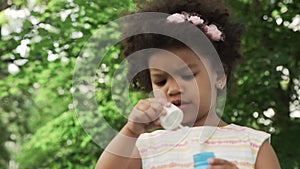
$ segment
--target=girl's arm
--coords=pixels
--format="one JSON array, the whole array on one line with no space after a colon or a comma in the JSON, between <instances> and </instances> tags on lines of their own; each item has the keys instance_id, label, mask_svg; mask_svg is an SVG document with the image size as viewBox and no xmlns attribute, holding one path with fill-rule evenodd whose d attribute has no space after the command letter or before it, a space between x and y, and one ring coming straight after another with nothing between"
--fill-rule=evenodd
<instances>
[{"instance_id":1,"label":"girl's arm","mask_svg":"<svg viewBox=\"0 0 300 169\"><path fill-rule=\"evenodd\" d=\"M268 141L265 141L262 145L258 153L257 159L256 162L255 169L265 169L270 168L275 169L279 169L281 168L275 152L274 151L272 147Z\"/></svg>"},{"instance_id":2,"label":"girl's arm","mask_svg":"<svg viewBox=\"0 0 300 169\"><path fill-rule=\"evenodd\" d=\"M129 116L128 122L116 136L109 144L103 152L100 157L96 165L95 169L141 169L141 160L138 158L139 156L136 146L136 141L139 136L146 131L155 129L160 127L159 116L165 114L163 111L163 107L165 104L164 100L156 99L147 99L143 100L140 100L135 106Z\"/></svg>"},{"instance_id":3,"label":"girl's arm","mask_svg":"<svg viewBox=\"0 0 300 169\"><path fill-rule=\"evenodd\" d=\"M95 168L96 169L106 169L110 168L127 169L141 169L141 161L137 158L131 158L132 154L136 151L137 151L135 145L135 139L127 139L127 137L136 138L137 138L136 135L128 131L126 127L124 127L116 137L112 140L108 146L103 152L100 157ZM121 155L116 155L119 154Z\"/></svg>"}]
</instances>

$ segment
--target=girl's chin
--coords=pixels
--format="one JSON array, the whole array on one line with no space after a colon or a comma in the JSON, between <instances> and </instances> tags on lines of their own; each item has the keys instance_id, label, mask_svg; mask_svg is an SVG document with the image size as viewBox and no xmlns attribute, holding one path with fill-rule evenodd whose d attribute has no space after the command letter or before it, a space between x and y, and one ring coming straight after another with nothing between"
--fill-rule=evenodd
<instances>
[{"instance_id":1,"label":"girl's chin","mask_svg":"<svg viewBox=\"0 0 300 169\"><path fill-rule=\"evenodd\" d=\"M189 127L200 125L198 124L203 124L200 122L205 122L206 116L199 117L197 113L188 113L184 112L184 117L182 123L183 126L191 126Z\"/></svg>"},{"instance_id":2,"label":"girl's chin","mask_svg":"<svg viewBox=\"0 0 300 169\"><path fill-rule=\"evenodd\" d=\"M187 126L192 127L195 125L196 121L194 120L183 120L182 123L183 126Z\"/></svg>"}]
</instances>

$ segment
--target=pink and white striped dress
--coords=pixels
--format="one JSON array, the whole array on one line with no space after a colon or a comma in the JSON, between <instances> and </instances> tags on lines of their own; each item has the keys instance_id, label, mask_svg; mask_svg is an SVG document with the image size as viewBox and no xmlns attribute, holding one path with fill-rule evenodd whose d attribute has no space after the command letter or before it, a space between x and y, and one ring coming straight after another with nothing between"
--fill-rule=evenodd
<instances>
[{"instance_id":1,"label":"pink and white striped dress","mask_svg":"<svg viewBox=\"0 0 300 169\"><path fill-rule=\"evenodd\" d=\"M216 158L224 159L235 163L239 169L252 169L254 168L258 152L263 142L270 139L270 134L234 124L229 124L229 125L222 127L201 126L192 128L186 127L175 131L163 130L159 130L149 133L142 134L138 139L136 145L141 156L143 169L193 169L194 167L193 155L203 152L214 152Z\"/></svg>"}]
</instances>

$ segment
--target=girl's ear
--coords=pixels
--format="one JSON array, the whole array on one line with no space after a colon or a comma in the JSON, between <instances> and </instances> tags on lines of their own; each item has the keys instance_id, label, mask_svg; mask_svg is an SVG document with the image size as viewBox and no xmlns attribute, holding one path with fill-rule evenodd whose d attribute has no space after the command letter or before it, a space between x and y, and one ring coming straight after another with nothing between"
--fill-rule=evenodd
<instances>
[{"instance_id":1,"label":"girl's ear","mask_svg":"<svg viewBox=\"0 0 300 169\"><path fill-rule=\"evenodd\" d=\"M220 90L224 89L225 85L226 87L227 80L227 76L223 71L222 73L218 73L217 75L216 84L215 84L217 89L221 89Z\"/></svg>"},{"instance_id":2,"label":"girl's ear","mask_svg":"<svg viewBox=\"0 0 300 169\"><path fill-rule=\"evenodd\" d=\"M216 84L216 88L221 90L224 89L225 85L226 87L227 81L227 74L228 72L226 64L223 63L222 66L223 64L223 70L218 69L216 73L217 75L216 82L215 86Z\"/></svg>"},{"instance_id":3,"label":"girl's ear","mask_svg":"<svg viewBox=\"0 0 300 169\"><path fill-rule=\"evenodd\" d=\"M222 90L226 85L227 79L226 81L227 77L225 74L221 79L217 81L216 86L217 84L216 88L217 86L217 89L221 89Z\"/></svg>"}]
</instances>

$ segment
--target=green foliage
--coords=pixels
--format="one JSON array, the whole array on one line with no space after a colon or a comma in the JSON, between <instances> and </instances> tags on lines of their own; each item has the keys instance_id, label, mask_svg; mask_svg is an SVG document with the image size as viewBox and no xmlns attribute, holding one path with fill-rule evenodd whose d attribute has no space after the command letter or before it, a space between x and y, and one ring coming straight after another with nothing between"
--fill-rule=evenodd
<instances>
[{"instance_id":1,"label":"green foliage","mask_svg":"<svg viewBox=\"0 0 300 169\"><path fill-rule=\"evenodd\" d=\"M22 147L21 153L18 157L18 161L20 164L20 168L49 168L53 169L70 168L94 168L92 167L96 162L97 158L99 155L99 151L97 145L95 145L91 139L83 130L81 126L76 117L74 112L67 112L62 114L53 120L47 123L42 127L31 137L30 141L26 142Z\"/></svg>"},{"instance_id":2,"label":"green foliage","mask_svg":"<svg viewBox=\"0 0 300 169\"><path fill-rule=\"evenodd\" d=\"M235 82L229 91L229 102L227 106L227 112L232 112L226 118L240 124L250 126L273 133L272 140L275 149L278 153L279 159L283 168L292 168L299 167L297 160L299 157L299 146L289 144L293 140L300 139L295 132L300 130L299 119L290 118L291 111L299 110L299 90L300 68L299 55L300 51L295 42L300 41L299 27L298 31L294 31L290 24L292 20L299 13L294 9L300 6L300 2L280 1L229 1L234 10L237 17L245 26L245 33L242 42L244 59L235 72ZM268 109L275 112L274 116L269 116L265 114Z\"/></svg>"},{"instance_id":3,"label":"green foliage","mask_svg":"<svg viewBox=\"0 0 300 169\"><path fill-rule=\"evenodd\" d=\"M73 119L68 110L73 109L72 100L73 89L72 86L73 73L76 59L85 43L90 37L100 26L105 24L117 17L119 12L124 10L130 8L130 1L113 1L105 2L101 1L97 2L89 1L68 1L54 0L38 10L30 9L30 17L26 17L23 22L23 26L20 32L11 32L9 35L1 37L0 46L1 61L0 64L0 76L2 80L0 82L0 110L3 127L3 131L1 143L3 150L1 154L1 165L8 165L9 157L4 145L7 140L15 142L18 146L23 144L21 154L10 147L11 159L18 162L21 168L92 168L101 152L101 149L92 142L88 135L84 133L82 127ZM103 84L97 84L99 89L103 92L98 93L97 99L99 104L106 103L110 96L110 90ZM19 66L20 71L15 74L8 73L8 66L12 63ZM26 42L28 49L25 56L15 49ZM109 116L115 114L111 108L106 118L113 123L117 123L115 118L121 118L117 116ZM108 55L119 55L119 49L115 48ZM106 77L112 76L114 68L108 73L104 73ZM110 66L112 60L108 59L103 62ZM18 65L17 61L26 60L25 64ZM15 135L11 140L7 138L12 135ZM121 59L117 57L115 64ZM67 145L71 141L73 146ZM87 150L84 155L82 149ZM65 150L60 146L66 146ZM69 129L74 127L74 131ZM33 16L36 20L32 21ZM106 110L111 107L105 107ZM90 120L95 118L89 117ZM3 160L6 164L2 163Z\"/></svg>"},{"instance_id":4,"label":"green foliage","mask_svg":"<svg viewBox=\"0 0 300 169\"><path fill-rule=\"evenodd\" d=\"M5 144L1 144L0 147L1 156L0 157L0 168L8 168L8 161L10 158L9 152L7 150L4 145ZM5 143L8 139L9 141L9 135L6 128L3 124L2 120L0 120L0 129L2 137L1 135L0 139L0 143Z\"/></svg>"},{"instance_id":5,"label":"green foliage","mask_svg":"<svg viewBox=\"0 0 300 169\"><path fill-rule=\"evenodd\" d=\"M99 29L109 38L117 38L120 34L102 26L118 17L120 11L134 9L133 1L119 0L104 1L80 0L67 1L61 0L37 0L32 4L17 0L10 9L28 9L31 13L24 18L20 30L11 32L5 36L0 35L0 134L0 168L7 168L9 159L19 163L20 168L93 168L102 150L97 144L105 144L110 136L104 136L103 132L107 126L99 122L100 117L104 119L106 123L118 130L125 124L129 110L121 111L126 107L135 103L139 97L144 97L139 93L130 93L130 101L123 93L127 86L118 81L125 78L125 71L114 76L115 71L121 67L120 49L118 45L111 47L99 66L96 76L99 80L94 83L96 88L95 97L98 106L95 112L88 112L83 116L74 111L73 97L74 92L73 83L73 75L77 58L91 36L97 33ZM299 137L300 123L299 118L290 118L291 111L299 110L300 68L298 43L300 39L299 30L294 30L290 26L300 7L300 3L296 1L287 1L279 0L275 1L263 0L259 1L245 0L228 1L233 9L235 15L245 26L245 32L242 43L242 52L245 58L237 68L229 91L224 119L228 122L233 122L252 127L272 133L272 143L277 153L283 168L299 168L299 154L300 150L297 141ZM1 29L11 21L4 17L4 11L0 11L0 21ZM9 73L8 68L10 64L18 65L19 73L13 74ZM111 98L111 84L119 85L115 92L119 94ZM4 146L9 142L22 147L20 152L13 148ZM96 53L99 44L90 43L90 53ZM273 110L276 114L272 116L266 114L266 110ZM90 127L88 131L78 122L84 122L85 127ZM15 50L21 46L26 47L21 50ZM295 144L289 144L295 140Z\"/></svg>"}]
</instances>

